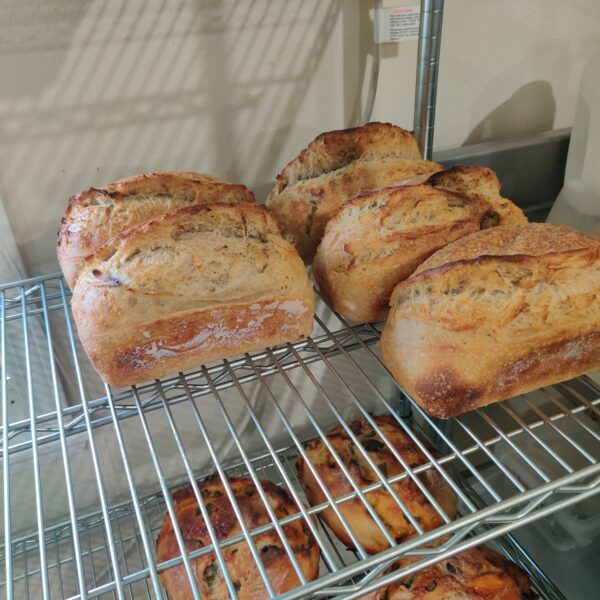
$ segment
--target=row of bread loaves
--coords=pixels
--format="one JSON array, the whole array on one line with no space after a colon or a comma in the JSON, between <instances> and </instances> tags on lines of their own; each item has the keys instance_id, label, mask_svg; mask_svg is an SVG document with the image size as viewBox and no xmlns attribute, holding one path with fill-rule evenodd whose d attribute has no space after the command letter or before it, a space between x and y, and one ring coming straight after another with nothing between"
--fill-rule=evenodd
<instances>
[{"instance_id":1,"label":"row of bread loaves","mask_svg":"<svg viewBox=\"0 0 600 600\"><path fill-rule=\"evenodd\" d=\"M279 218L284 236L295 244L306 261L314 258L314 276L331 307L352 322L374 322L388 318L382 336L383 360L401 387L430 414L444 418L600 368L600 240L564 227L528 223L521 210L500 194L500 183L493 172L483 167L458 167L442 172L439 165L423 163L410 133L387 124L369 124L364 127L321 135L282 171L267 203ZM393 163L400 169L394 178L386 168Z\"/></svg>"},{"instance_id":2,"label":"row of bread loaves","mask_svg":"<svg viewBox=\"0 0 600 600\"><path fill-rule=\"evenodd\" d=\"M411 133L389 124L371 123L362 127L322 134L283 169L267 202L279 225L268 210L257 206L249 189L192 173L143 175L71 198L61 229L57 254L73 292L73 311L82 343L95 367L110 384L128 385L276 343L295 340L310 333L314 299L307 275L298 254L310 262L316 250L313 272L323 294L335 311L355 322L374 322L388 317L382 338L383 359L400 385L431 415L447 417L600 367L600 240L565 228L528 223L520 209L502 195L494 172L482 167L458 167L442 172L442 166L422 160Z\"/></svg>"},{"instance_id":3,"label":"row of bread loaves","mask_svg":"<svg viewBox=\"0 0 600 600\"><path fill-rule=\"evenodd\" d=\"M253 194L244 186L228 184L203 175L187 173L151 173L87 192L71 199L58 239L58 256L67 280L73 290L72 309L81 342L95 368L110 385L126 386L198 366L212 361L310 335L315 296L303 262L292 245L284 240L273 217L264 207L254 204Z\"/></svg>"},{"instance_id":4,"label":"row of bread loaves","mask_svg":"<svg viewBox=\"0 0 600 600\"><path fill-rule=\"evenodd\" d=\"M348 428L335 427L322 437L307 441L305 454L297 460L298 477L309 503L338 538L351 550L375 555L390 548L390 540L400 545L421 532L432 532L457 516L457 500L453 483L448 474L430 460L440 456L393 415L366 415L348 423ZM214 475L195 486L183 488L175 493L174 521L166 514L157 541L157 559L161 562L178 558L182 553L177 541L176 527L187 553L212 544L211 533L220 543L243 533L231 501L232 497L249 530L270 524L270 518L263 502L268 502L275 518L288 520L281 530L283 537L272 528L252 537L255 553L244 540L221 547L222 558L237 596L241 600L267 597L266 585L257 566L261 564L274 594L281 594L300 586L300 573L308 583L318 577L321 546L325 539L313 516L307 522L286 490L269 481L246 478L229 478L225 481ZM372 593L368 598L429 599L452 597L488 599L524 600L536 597L524 572L497 553L482 547L468 550ZM192 576L202 597L208 600L224 600L229 597L226 581L214 551L190 560ZM160 579L171 600L186 600L194 596L184 564L160 571ZM337 503L335 512L327 498L337 500L352 494L356 486L362 489L381 481L386 485L364 493L364 501L356 497ZM402 567L418 559L405 558L391 568ZM437 537L434 544L442 543L445 537Z\"/></svg>"}]
</instances>

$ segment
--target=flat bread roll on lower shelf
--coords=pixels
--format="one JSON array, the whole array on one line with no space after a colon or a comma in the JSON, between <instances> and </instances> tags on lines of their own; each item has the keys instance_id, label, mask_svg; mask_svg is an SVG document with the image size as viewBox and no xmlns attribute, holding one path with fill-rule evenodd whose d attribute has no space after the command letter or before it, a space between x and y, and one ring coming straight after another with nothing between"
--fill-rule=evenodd
<instances>
[{"instance_id":1,"label":"flat bread roll on lower shelf","mask_svg":"<svg viewBox=\"0 0 600 600\"><path fill-rule=\"evenodd\" d=\"M360 600L536 600L540 597L535 592L527 575L523 570L502 555L484 546L479 546L461 552L445 559L360 598ZM420 557L400 559L398 566L405 566L417 561Z\"/></svg>"},{"instance_id":2,"label":"flat bread roll on lower shelf","mask_svg":"<svg viewBox=\"0 0 600 600\"><path fill-rule=\"evenodd\" d=\"M405 279L432 253L453 241L480 230L506 224L528 222L523 212L509 200L500 196L500 185L494 172L484 167L457 167L434 174L424 185L388 187L361 194L338 209L329 220L314 260L314 276L334 311L355 322L377 322L385 319L388 313L390 296L396 284Z\"/></svg>"},{"instance_id":3,"label":"flat bread roll on lower shelf","mask_svg":"<svg viewBox=\"0 0 600 600\"><path fill-rule=\"evenodd\" d=\"M293 160L289 163L277 177L276 185L267 199L267 205L279 221L285 238L295 245L302 257L307 263L311 262L324 230L326 222L334 211L359 192L401 183L419 183L435 172L444 169L439 164L423 160L412 133L394 125L374 122L357 128L328 132L320 135Z\"/></svg>"},{"instance_id":4,"label":"flat bread roll on lower shelf","mask_svg":"<svg viewBox=\"0 0 600 600\"><path fill-rule=\"evenodd\" d=\"M392 294L390 314L382 334L381 343L383 359L399 384L429 415L446 418L600 368L600 239L585 235L566 227L534 223L498 227L473 234L450 244L434 254L420 266L412 276L398 285Z\"/></svg>"},{"instance_id":5,"label":"flat bread roll on lower shelf","mask_svg":"<svg viewBox=\"0 0 600 600\"><path fill-rule=\"evenodd\" d=\"M129 230L106 245L89 259L75 286L72 303L73 313L81 341L93 365L110 385L124 386L160 377L227 357L289 341L294 341L311 334L314 305L314 294L304 264L293 247L281 237L277 224L266 208L248 203L212 203L183 208Z\"/></svg>"}]
</instances>

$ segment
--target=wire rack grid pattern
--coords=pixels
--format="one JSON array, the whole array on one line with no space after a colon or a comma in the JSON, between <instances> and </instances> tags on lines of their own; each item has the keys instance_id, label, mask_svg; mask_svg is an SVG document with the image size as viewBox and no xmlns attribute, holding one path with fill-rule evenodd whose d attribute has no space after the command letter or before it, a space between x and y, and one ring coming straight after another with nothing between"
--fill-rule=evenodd
<instances>
[{"instance_id":1,"label":"wire rack grid pattern","mask_svg":"<svg viewBox=\"0 0 600 600\"><path fill-rule=\"evenodd\" d=\"M232 599L238 590L225 562L223 549L240 542L246 542L269 597L276 597L255 541L263 532L276 531L301 585L277 597L287 599L313 597L356 598L453 554L590 497L600 491L600 389L586 376L440 422L398 393L376 350L381 327L373 325L352 326L319 302L312 337L125 390L116 390L102 384L90 367L76 337L69 304L70 295L59 274L7 284L0 288L0 351L2 386L2 418L3 542L0 553L4 566L0 587L8 597L113 598L163 597L158 573L169 567L182 564L189 576L194 597L201 597L192 575L194 558L213 553ZM196 550L188 550L178 526L174 527L181 555L161 563L157 562L155 540L165 514L174 515L173 491L185 485L192 487L212 543ZM212 526L197 480L217 472L240 525L241 533L221 540ZM307 581L285 537L283 527L300 519L310 530L322 553L319 578ZM358 498L390 547L376 555L368 555L344 514L344 503ZM320 437L352 490L334 498L306 454L305 441ZM235 475L251 478L269 515L267 524L248 529L227 479ZM343 429L376 476L366 488L358 485L325 434L333 424ZM389 478L358 440L348 422L357 415L367 420L404 470ZM411 539L396 539L366 497L378 488L387 491L419 535ZM437 512L442 524L432 531L424 531L392 486L405 479L414 482ZM426 463L411 468L383 433L372 415L388 413L426 456ZM458 516L450 519L422 481L424 472L437 472L460 500ZM286 489L297 508L294 513L277 519L260 482L267 479ZM303 457L327 500L313 507L308 503L295 466L297 456ZM338 541L320 517L329 508L339 519L355 547L350 551ZM400 557L418 557L417 561L392 571L388 568ZM55 450L58 466L49 474L46 448ZM29 509L22 508L20 489L28 489ZM122 483L115 491L113 476ZM438 448L434 453L425 438Z\"/></svg>"}]
</instances>

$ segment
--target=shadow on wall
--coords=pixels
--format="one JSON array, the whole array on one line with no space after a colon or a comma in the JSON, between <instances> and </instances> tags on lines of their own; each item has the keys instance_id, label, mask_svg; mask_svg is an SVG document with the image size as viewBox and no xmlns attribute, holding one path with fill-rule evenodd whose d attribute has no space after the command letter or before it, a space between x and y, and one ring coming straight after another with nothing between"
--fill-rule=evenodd
<instances>
[{"instance_id":1,"label":"shadow on wall","mask_svg":"<svg viewBox=\"0 0 600 600\"><path fill-rule=\"evenodd\" d=\"M523 86L513 93L511 97L498 106L476 125L462 145L469 145L493 139L507 138L525 135L531 133L545 131L552 129L554 124L556 105L550 83L546 81L534 81Z\"/></svg>"},{"instance_id":2,"label":"shadow on wall","mask_svg":"<svg viewBox=\"0 0 600 600\"><path fill-rule=\"evenodd\" d=\"M57 227L69 196L84 189L148 170L196 170L252 186L260 200L279 169L303 146L323 125L343 118L342 61L351 59L336 52L342 38L333 35L343 5L340 0L285 2L278 0L192 0L116 2L51 0L47 11L31 0L0 8L0 166L0 191L29 274L57 270L54 248Z\"/></svg>"}]
</instances>

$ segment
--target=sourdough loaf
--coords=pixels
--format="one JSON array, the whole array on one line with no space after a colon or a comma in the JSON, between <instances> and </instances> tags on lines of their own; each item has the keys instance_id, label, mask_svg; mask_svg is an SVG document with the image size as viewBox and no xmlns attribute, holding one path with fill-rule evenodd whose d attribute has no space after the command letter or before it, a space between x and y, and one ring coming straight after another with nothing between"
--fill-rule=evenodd
<instances>
[{"instance_id":1,"label":"sourdough loaf","mask_svg":"<svg viewBox=\"0 0 600 600\"><path fill-rule=\"evenodd\" d=\"M282 238L275 220L264 207L248 203L211 203L183 208L128 230L102 247L87 261L74 289L72 308L81 341L93 364L108 383L123 386L155 378L229 356L306 336L311 332L314 300L312 288L303 263L294 248Z\"/></svg>"},{"instance_id":2,"label":"sourdough loaf","mask_svg":"<svg viewBox=\"0 0 600 600\"><path fill-rule=\"evenodd\" d=\"M577 376L600 365L600 240L568 228L544 224L525 224L498 227L476 233L452 243L432 255L406 280L398 284L391 297L391 310L382 335L381 344L384 361L402 388L431 415L445 418L546 385Z\"/></svg>"},{"instance_id":3,"label":"sourdough loaf","mask_svg":"<svg viewBox=\"0 0 600 600\"><path fill-rule=\"evenodd\" d=\"M474 232L494 226L527 221L521 210L510 201L499 195L500 185L494 172L484 167L457 167L433 175L425 185L388 187L361 194L338 209L328 221L314 260L314 276L332 308L350 320L358 322L374 322L382 320L387 316L390 296L396 284L407 277L431 254L448 243Z\"/></svg>"},{"instance_id":4,"label":"sourdough loaf","mask_svg":"<svg viewBox=\"0 0 600 600\"><path fill-rule=\"evenodd\" d=\"M300 585L300 581L277 532L272 530L251 537L275 594L281 594ZM246 542L242 541L222 548L222 554L239 600L258 600L268 596L257 566ZM212 476L200 483L198 487L217 538L220 543L243 532L221 481L217 476ZM206 523L203 518L193 489L187 486L174 494L175 503L174 512L187 552L210 545L211 541ZM305 579L310 582L318 576L320 551L304 519L297 519L282 527L284 535ZM230 478L228 482L248 530L252 530L272 522L254 483L251 478ZM222 600L230 597L215 552L210 552L190 561L197 587L203 600ZM159 576L170 600L188 600L194 597L184 565L180 564L160 572ZM282 488L267 480L259 482L277 519L282 519L298 511L288 493ZM171 518L166 514L157 541L157 560L161 562L181 556Z\"/></svg>"},{"instance_id":5,"label":"sourdough loaf","mask_svg":"<svg viewBox=\"0 0 600 600\"><path fill-rule=\"evenodd\" d=\"M93 188L71 198L61 224L57 244L57 256L68 285L73 288L87 257L91 256L100 246L129 228L176 209L198 203L243 201L254 202L254 194L243 185L227 183L207 175L187 172L154 172L136 176L113 183L99 189Z\"/></svg>"},{"instance_id":6,"label":"sourdough loaf","mask_svg":"<svg viewBox=\"0 0 600 600\"><path fill-rule=\"evenodd\" d=\"M370 123L358 128L331 132L320 135L295 159L288 164L278 176L276 184L267 201L267 205L279 220L285 238L293 243L307 262L311 262L328 218L337 208L359 192L408 181L413 183L423 181L432 173L443 168L439 165L422 159L412 133L387 123Z\"/></svg>"},{"instance_id":7,"label":"sourdough loaf","mask_svg":"<svg viewBox=\"0 0 600 600\"><path fill-rule=\"evenodd\" d=\"M358 497L339 504L339 510L346 520L354 535L367 553L374 554L390 548L386 538ZM361 417L350 422L349 426L368 455L385 477L389 478L404 473L404 467L365 418ZM321 438L316 438L307 442L305 454L334 499L352 492L353 488ZM349 471L355 483L362 488L380 480L356 445L340 425L326 433L329 442ZM399 543L415 535L416 531L392 495L385 488L379 488L365 494L366 499L383 522L392 538ZM389 485L425 532L440 526L445 522L415 482L407 477ZM405 463L413 468L428 462L427 457L390 415L373 416L374 422ZM446 481L433 467L418 475L424 486L444 510L450 519L456 514L456 496ZM298 456L297 465L300 480L312 505L316 505L326 502L326 497L303 456ZM332 509L327 508L320 514L339 539L349 548L355 548L351 537Z\"/></svg>"}]
</instances>

